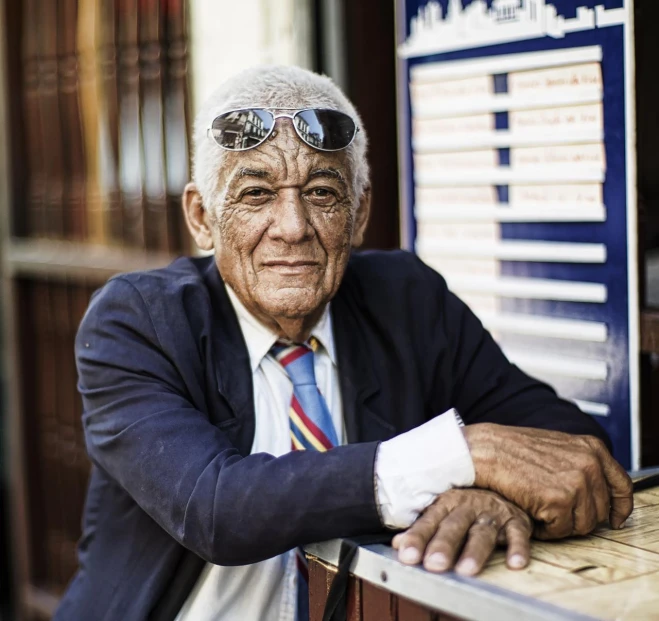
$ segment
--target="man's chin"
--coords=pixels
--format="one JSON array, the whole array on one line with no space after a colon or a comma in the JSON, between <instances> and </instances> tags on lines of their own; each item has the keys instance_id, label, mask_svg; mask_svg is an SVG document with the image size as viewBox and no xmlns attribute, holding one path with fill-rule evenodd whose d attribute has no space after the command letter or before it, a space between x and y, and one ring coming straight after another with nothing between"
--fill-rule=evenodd
<instances>
[{"instance_id":1,"label":"man's chin","mask_svg":"<svg viewBox=\"0 0 659 621\"><path fill-rule=\"evenodd\" d=\"M263 299L260 305L263 311L272 318L303 319L321 312L324 307L329 300L315 288L287 286L280 288L265 299Z\"/></svg>"}]
</instances>

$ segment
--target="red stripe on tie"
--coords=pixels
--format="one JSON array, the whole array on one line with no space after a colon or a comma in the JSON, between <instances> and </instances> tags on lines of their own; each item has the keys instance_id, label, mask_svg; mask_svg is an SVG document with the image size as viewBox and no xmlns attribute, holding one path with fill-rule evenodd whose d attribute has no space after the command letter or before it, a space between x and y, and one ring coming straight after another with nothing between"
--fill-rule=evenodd
<instances>
[{"instance_id":1,"label":"red stripe on tie","mask_svg":"<svg viewBox=\"0 0 659 621\"><path fill-rule=\"evenodd\" d=\"M300 346L290 353L279 360L280 364L285 367L309 352L309 350L305 347Z\"/></svg>"},{"instance_id":2,"label":"red stripe on tie","mask_svg":"<svg viewBox=\"0 0 659 621\"><path fill-rule=\"evenodd\" d=\"M303 410L296 396L293 394L291 405L295 411L307 428L324 447L328 450L334 446L321 429L316 426L314 422L310 419L308 417Z\"/></svg>"}]
</instances>

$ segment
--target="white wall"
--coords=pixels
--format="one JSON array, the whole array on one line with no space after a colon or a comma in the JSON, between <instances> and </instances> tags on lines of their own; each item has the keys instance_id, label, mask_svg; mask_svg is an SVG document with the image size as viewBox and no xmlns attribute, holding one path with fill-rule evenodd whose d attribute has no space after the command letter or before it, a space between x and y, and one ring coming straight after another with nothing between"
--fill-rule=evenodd
<instances>
[{"instance_id":1,"label":"white wall","mask_svg":"<svg viewBox=\"0 0 659 621\"><path fill-rule=\"evenodd\" d=\"M190 46L193 113L197 111L200 105L223 80L242 69L259 64L292 64L312 68L312 26L310 0L191 0L190 5Z\"/></svg>"}]
</instances>

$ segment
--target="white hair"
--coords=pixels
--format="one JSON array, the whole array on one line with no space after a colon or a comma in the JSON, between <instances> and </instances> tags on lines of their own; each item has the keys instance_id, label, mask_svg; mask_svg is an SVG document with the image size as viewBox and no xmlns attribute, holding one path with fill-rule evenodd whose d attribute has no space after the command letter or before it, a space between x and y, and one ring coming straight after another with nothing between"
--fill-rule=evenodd
<instances>
[{"instance_id":1,"label":"white hair","mask_svg":"<svg viewBox=\"0 0 659 621\"><path fill-rule=\"evenodd\" d=\"M240 72L223 83L206 101L196 116L193 139L193 179L207 208L212 208L219 200L219 194L222 189L218 187L219 172L227 152L218 146L206 133L214 118L223 112L244 107L302 108L315 107L336 109L353 117L359 129L354 140L347 150L348 163L351 174L355 196L358 201L369 184L369 169L366 155L367 149L367 136L360 117L353 105L333 81L328 77L295 66L260 66Z\"/></svg>"}]
</instances>

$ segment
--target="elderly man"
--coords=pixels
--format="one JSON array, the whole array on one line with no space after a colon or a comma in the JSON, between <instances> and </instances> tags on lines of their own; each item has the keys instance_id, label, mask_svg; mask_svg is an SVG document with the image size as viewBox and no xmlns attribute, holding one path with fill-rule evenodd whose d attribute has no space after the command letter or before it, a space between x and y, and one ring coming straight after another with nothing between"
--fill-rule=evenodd
<instances>
[{"instance_id":1,"label":"elderly man","mask_svg":"<svg viewBox=\"0 0 659 621\"><path fill-rule=\"evenodd\" d=\"M310 542L392 529L400 531L393 541L401 561L439 571L478 572L498 542L507 545L509 567L518 569L528 563L530 535L549 539L588 532L605 519L619 529L632 509L630 480L607 451L605 433L591 419L510 364L470 310L447 289L444 279L408 252L351 253L361 244L371 208L365 130L353 106L329 79L300 69L274 67L246 71L222 86L200 112L196 122L194 182L185 189L183 204L188 226L199 248L214 252L210 258L181 258L165 269L116 277L95 295L80 328L76 345L87 447L94 466L86 505L78 571L56 615L56 620L302 620L308 615L305 567L300 547Z\"/></svg>"}]
</instances>

